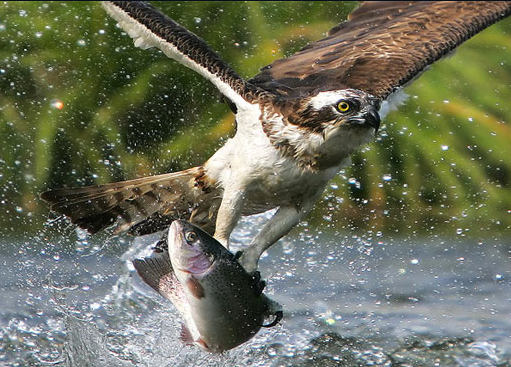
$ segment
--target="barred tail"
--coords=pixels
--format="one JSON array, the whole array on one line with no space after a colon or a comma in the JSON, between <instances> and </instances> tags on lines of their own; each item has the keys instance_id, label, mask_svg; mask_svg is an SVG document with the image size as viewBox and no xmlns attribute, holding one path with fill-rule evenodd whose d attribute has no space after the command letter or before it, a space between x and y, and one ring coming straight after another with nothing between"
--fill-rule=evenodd
<instances>
[{"instance_id":1,"label":"barred tail","mask_svg":"<svg viewBox=\"0 0 511 367\"><path fill-rule=\"evenodd\" d=\"M95 233L109 226L116 225L115 232L128 232L135 235L142 235L152 233L166 228L174 219L182 219L191 220L196 218L197 224L209 232L214 229L214 223L216 219L216 205L206 196L212 196L211 187L206 187L203 167L195 167L190 169L178 172L101 185L78 188L65 188L48 191L41 194L41 198L49 203L51 209L70 218L71 222L91 233Z\"/></svg>"}]
</instances>

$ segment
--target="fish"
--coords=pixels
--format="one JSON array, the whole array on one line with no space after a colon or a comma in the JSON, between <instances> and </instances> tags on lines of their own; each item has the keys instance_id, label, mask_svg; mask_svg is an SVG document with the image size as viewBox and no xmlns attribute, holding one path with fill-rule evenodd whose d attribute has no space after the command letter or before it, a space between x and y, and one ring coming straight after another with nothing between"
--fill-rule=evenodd
<instances>
[{"instance_id":1,"label":"fish","mask_svg":"<svg viewBox=\"0 0 511 367\"><path fill-rule=\"evenodd\" d=\"M157 243L150 257L132 260L133 265L142 279L151 287L174 304L183 319L180 338L185 344L198 346L207 352L220 353L238 346L252 338L263 327L272 327L278 324L283 316L282 306L265 295L263 291L266 284L257 271L252 276L238 263L238 255L231 252L210 235L191 223L175 219L170 226L167 236ZM272 318L272 322L264 325L264 320Z\"/></svg>"}]
</instances>

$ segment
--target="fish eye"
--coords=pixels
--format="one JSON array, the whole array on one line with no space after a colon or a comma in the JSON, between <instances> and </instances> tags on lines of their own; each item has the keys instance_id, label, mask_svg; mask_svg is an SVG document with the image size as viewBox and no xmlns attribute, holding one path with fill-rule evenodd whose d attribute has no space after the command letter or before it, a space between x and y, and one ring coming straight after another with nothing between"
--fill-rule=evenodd
<instances>
[{"instance_id":1,"label":"fish eye","mask_svg":"<svg viewBox=\"0 0 511 367\"><path fill-rule=\"evenodd\" d=\"M351 107L351 105L348 101L344 100L342 100L338 102L336 106L337 110L342 113L346 113L350 111Z\"/></svg>"},{"instance_id":2,"label":"fish eye","mask_svg":"<svg viewBox=\"0 0 511 367\"><path fill-rule=\"evenodd\" d=\"M197 236L195 232L191 231L185 234L185 238L187 242L194 242L196 240Z\"/></svg>"}]
</instances>

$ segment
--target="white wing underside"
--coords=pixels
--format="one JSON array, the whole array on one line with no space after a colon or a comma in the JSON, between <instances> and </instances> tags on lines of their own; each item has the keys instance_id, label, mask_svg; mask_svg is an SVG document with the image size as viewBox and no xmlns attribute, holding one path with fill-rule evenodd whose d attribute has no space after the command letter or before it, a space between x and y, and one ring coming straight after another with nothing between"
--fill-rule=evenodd
<instances>
[{"instance_id":1,"label":"white wing underside","mask_svg":"<svg viewBox=\"0 0 511 367\"><path fill-rule=\"evenodd\" d=\"M379 113L382 120L391 112L397 110L400 106L404 104L409 97L407 93L402 90L405 88L401 88L393 93L389 95L386 99L382 101Z\"/></svg>"},{"instance_id":2,"label":"white wing underside","mask_svg":"<svg viewBox=\"0 0 511 367\"><path fill-rule=\"evenodd\" d=\"M134 45L142 49L146 49L155 47L159 49L168 57L193 70L212 82L223 95L236 104L237 108L244 109L251 105L228 84L223 81L216 75L211 72L201 65L197 63L181 52L172 44L152 32L143 24L132 17L128 13L112 3L106 1L102 1L102 6L112 18L116 20L121 28L134 40Z\"/></svg>"}]
</instances>

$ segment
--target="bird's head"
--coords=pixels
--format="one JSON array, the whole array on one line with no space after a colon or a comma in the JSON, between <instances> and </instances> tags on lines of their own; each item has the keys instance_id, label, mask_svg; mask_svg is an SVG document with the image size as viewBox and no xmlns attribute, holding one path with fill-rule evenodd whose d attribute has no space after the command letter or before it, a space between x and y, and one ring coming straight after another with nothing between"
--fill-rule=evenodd
<instances>
[{"instance_id":1,"label":"bird's head","mask_svg":"<svg viewBox=\"0 0 511 367\"><path fill-rule=\"evenodd\" d=\"M378 111L380 104L380 100L362 91L351 89L345 89L343 90L323 91L308 97L302 101L302 108L297 110L293 115L289 116L289 122L317 133L322 133L325 139L335 132L339 132L356 129L360 130L377 132L380 125L380 117Z\"/></svg>"},{"instance_id":2,"label":"bird's head","mask_svg":"<svg viewBox=\"0 0 511 367\"><path fill-rule=\"evenodd\" d=\"M326 168L339 165L346 158L362 145L372 140L380 125L380 117L378 111L380 107L380 100L374 96L359 90L351 89L321 91L305 97L296 97L288 99L278 100L272 105L277 108L278 114L266 113L271 118L264 121L264 130L274 145L283 151L285 155L291 155L300 162L301 166L321 168ZM270 119L274 116L280 116L280 118Z\"/></svg>"}]
</instances>

